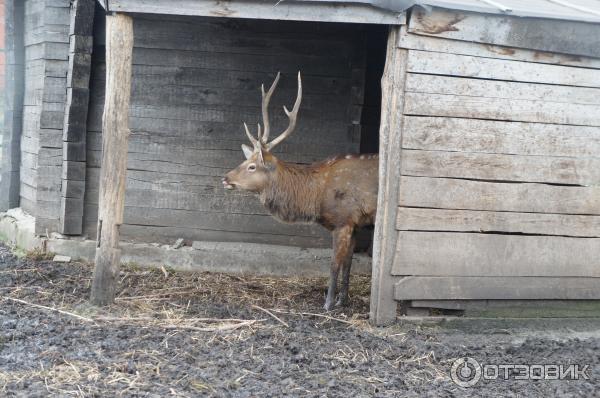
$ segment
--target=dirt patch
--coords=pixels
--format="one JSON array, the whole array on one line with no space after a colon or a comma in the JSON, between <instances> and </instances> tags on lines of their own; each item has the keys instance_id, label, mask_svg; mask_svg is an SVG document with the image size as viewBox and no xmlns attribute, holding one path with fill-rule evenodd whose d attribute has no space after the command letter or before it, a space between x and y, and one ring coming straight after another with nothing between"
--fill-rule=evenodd
<instances>
[{"instance_id":1,"label":"dirt patch","mask_svg":"<svg viewBox=\"0 0 600 398\"><path fill-rule=\"evenodd\" d=\"M324 314L321 310L327 279L271 278L201 273L178 273L168 270L150 270L125 267L121 275L117 302L112 307L100 310L87 304L92 267L78 263L65 264L16 258L5 246L0 248L0 396L221 396L244 397L267 396L343 396L347 397L394 396L495 396L499 395L548 396L592 396L599 386L594 369L599 363L600 341L593 333L585 338L563 335L529 334L496 328L469 332L408 324L374 329L367 324L369 278L353 277L351 288L351 307ZM468 355L483 363L556 364L589 364L591 379L582 381L483 381L472 388L460 388L451 381L449 373L453 360Z\"/></svg>"}]
</instances>

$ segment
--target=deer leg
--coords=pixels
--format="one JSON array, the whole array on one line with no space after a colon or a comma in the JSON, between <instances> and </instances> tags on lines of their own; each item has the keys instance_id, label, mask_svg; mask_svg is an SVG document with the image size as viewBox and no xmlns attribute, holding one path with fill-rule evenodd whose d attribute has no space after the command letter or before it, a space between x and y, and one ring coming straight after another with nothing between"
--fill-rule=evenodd
<instances>
[{"instance_id":1,"label":"deer leg","mask_svg":"<svg viewBox=\"0 0 600 398\"><path fill-rule=\"evenodd\" d=\"M337 306L345 306L348 304L349 300L348 294L349 290L350 274L353 254L354 250L355 242L355 236L351 235L349 248L348 249L343 263L342 274L342 284L336 305Z\"/></svg>"},{"instance_id":2,"label":"deer leg","mask_svg":"<svg viewBox=\"0 0 600 398\"><path fill-rule=\"evenodd\" d=\"M347 256L348 250L351 245L353 228L349 226L346 226L333 230L333 247L334 253L330 273L330 280L326 300L324 307L327 311L333 309L337 284L338 273L343 266Z\"/></svg>"}]
</instances>

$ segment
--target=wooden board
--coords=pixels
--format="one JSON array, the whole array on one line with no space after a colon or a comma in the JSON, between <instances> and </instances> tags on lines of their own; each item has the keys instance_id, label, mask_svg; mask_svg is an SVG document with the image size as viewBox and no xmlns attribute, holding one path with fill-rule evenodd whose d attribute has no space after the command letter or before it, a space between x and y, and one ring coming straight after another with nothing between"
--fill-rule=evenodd
<instances>
[{"instance_id":1,"label":"wooden board","mask_svg":"<svg viewBox=\"0 0 600 398\"><path fill-rule=\"evenodd\" d=\"M287 3L283 2L275 5L258 1L229 1L225 3L214 1L199 2L195 0L178 0L175 5L172 1L162 0L149 3L143 0L110 0L109 5L110 11L137 13L168 14L219 17L282 20L360 23L376 23L389 25L405 23L405 15L401 13L395 13L378 8L358 3L343 4L329 3L304 4L300 3Z\"/></svg>"},{"instance_id":2,"label":"wooden board","mask_svg":"<svg viewBox=\"0 0 600 398\"><path fill-rule=\"evenodd\" d=\"M588 68L600 69L600 58L581 57L551 52L539 51L507 46L502 46L449 39L441 37L430 37L417 34L407 33L403 25L402 33L399 37L398 44L400 48L457 54L520 61L549 64L576 66Z\"/></svg>"},{"instance_id":3,"label":"wooden board","mask_svg":"<svg viewBox=\"0 0 600 398\"><path fill-rule=\"evenodd\" d=\"M532 18L521 18L517 17L493 15L481 13L451 11L437 8L432 12L428 12L419 7L414 9L409 26L409 32L419 34L460 40L531 49L552 52L595 57L600 57L600 53L595 38L600 37L600 28L599 24L554 19Z\"/></svg>"},{"instance_id":4,"label":"wooden board","mask_svg":"<svg viewBox=\"0 0 600 398\"><path fill-rule=\"evenodd\" d=\"M181 106L154 106L138 104L132 106L130 113L130 124L132 130L137 131L154 132L164 128L169 132L176 132L177 126L187 127L185 132L181 130L180 134L202 134L207 135L214 132L209 128L217 123L225 124L230 123L235 123L234 130L230 132L230 136L238 138L243 132L243 122L247 122L249 126L253 126L259 119L260 107L246 107L236 110L231 107L219 107L207 108L197 105ZM321 130L329 132L335 137L343 137L348 131L348 127L344 122L346 118L338 114L334 115L322 116L318 111L307 111L304 115L304 120L298 122L298 129L292 137L299 136L310 138L310 131ZM97 119L102 114L99 108L95 106L90 108L89 129L93 131L100 131ZM273 112L272 120L273 130L281 126L277 131L282 131L287 126L284 117L277 112Z\"/></svg>"},{"instance_id":5,"label":"wooden board","mask_svg":"<svg viewBox=\"0 0 600 398\"><path fill-rule=\"evenodd\" d=\"M395 286L395 300L426 300L473 299L519 299L523 300L536 299L578 299L582 300L595 299L600 299L600 279L584 277L407 277L400 280Z\"/></svg>"},{"instance_id":6,"label":"wooden board","mask_svg":"<svg viewBox=\"0 0 600 398\"><path fill-rule=\"evenodd\" d=\"M278 55L262 55L229 53L227 58L219 53L162 49L135 48L133 58L134 65L151 65L183 68L187 67L228 70L234 71L242 69L255 72L275 71L280 70L282 74L292 75L297 72L300 66L303 73L308 75L337 76L340 68L347 59L341 59L333 55L321 57L325 62L312 62L316 57L305 55L290 54L286 56ZM351 77L349 72L342 77ZM97 60L103 62L101 54ZM277 69L273 70L273 65L277 65Z\"/></svg>"},{"instance_id":7,"label":"wooden board","mask_svg":"<svg viewBox=\"0 0 600 398\"><path fill-rule=\"evenodd\" d=\"M142 82L135 80L132 85L132 102L138 106L145 105L156 107L174 107L184 105L198 105L206 107L227 106L233 110L243 106L244 108L255 104L260 108L260 91L258 94L255 87L247 90L243 89L214 88L216 89L202 88L195 86L152 84ZM343 114L350 101L340 101L339 94L332 93L328 94L322 93L314 95L309 91L302 97L302 110L310 113L320 111L335 115ZM295 94L290 88L286 90L278 90L273 97L271 103L272 109L277 111L294 100ZM104 97L104 90L100 88L93 91L94 97ZM155 92L160 92L161 96L157 97ZM260 88L260 82L256 85ZM273 112L273 118L277 113ZM348 88L348 96L350 91Z\"/></svg>"},{"instance_id":8,"label":"wooden board","mask_svg":"<svg viewBox=\"0 0 600 398\"><path fill-rule=\"evenodd\" d=\"M424 232L404 231L399 234L396 254L392 271L393 275L450 276L566 276L577 276L600 277L600 238L583 238L548 236L502 235L494 234L441 232Z\"/></svg>"},{"instance_id":9,"label":"wooden board","mask_svg":"<svg viewBox=\"0 0 600 398\"><path fill-rule=\"evenodd\" d=\"M515 99L495 98L486 98L467 95L449 95L408 92L405 99L405 115L437 116L471 118L557 124L591 126L600 126L600 105L550 102Z\"/></svg>"},{"instance_id":10,"label":"wooden board","mask_svg":"<svg viewBox=\"0 0 600 398\"><path fill-rule=\"evenodd\" d=\"M499 183L458 179L418 177L405 177L400 178L400 190L399 205L407 207L423 207L449 209L460 209L563 214L600 215L600 186L588 187L566 186L556 186L544 184L528 183Z\"/></svg>"},{"instance_id":11,"label":"wooden board","mask_svg":"<svg viewBox=\"0 0 600 398\"><path fill-rule=\"evenodd\" d=\"M169 209L134 207L126 207L124 223L130 224L152 226L175 226L191 228L219 229L251 233L255 231L261 231L265 233L310 236L318 236L322 234L327 234L326 230L316 225L294 224L281 224L270 215L239 214L193 211Z\"/></svg>"},{"instance_id":12,"label":"wooden board","mask_svg":"<svg viewBox=\"0 0 600 398\"><path fill-rule=\"evenodd\" d=\"M234 89L253 90L257 95L256 88L263 83L270 83L277 73L270 70L259 71L210 69L195 67L182 68L175 66L147 65L133 65L133 73L135 77L133 84L152 86L171 85L182 87L195 87L199 89ZM302 80L304 85L314 94L338 94L350 92L351 82L351 77L310 75L303 71ZM105 64L96 61L92 83L95 90L102 90L105 78ZM286 89L283 79L281 85L282 91ZM292 93L289 98L294 98ZM288 89L294 89L288 85Z\"/></svg>"},{"instance_id":13,"label":"wooden board","mask_svg":"<svg viewBox=\"0 0 600 398\"><path fill-rule=\"evenodd\" d=\"M144 226L124 224L121 228L123 238L129 241L148 242L156 242L172 244L176 239L183 238L187 240L196 241L235 242L261 243L265 244L294 246L312 248L312 247L331 248L331 239L327 236L320 239L316 239L312 236L308 237L297 235L286 235L255 232L251 233L233 231L164 226L154 226L151 228ZM86 227L86 233L95 236L95 223Z\"/></svg>"},{"instance_id":14,"label":"wooden board","mask_svg":"<svg viewBox=\"0 0 600 398\"><path fill-rule=\"evenodd\" d=\"M435 151L410 150L404 149L401 168L402 175L428 177L467 178L467 179L488 180L511 182L535 182L589 186L600 186L600 157L596 158L563 157L549 156L533 156Z\"/></svg>"},{"instance_id":15,"label":"wooden board","mask_svg":"<svg viewBox=\"0 0 600 398\"><path fill-rule=\"evenodd\" d=\"M433 209L421 208L409 208L399 207L397 217L396 228L400 230L423 231L488 232L496 232L520 234L527 234L550 235L580 237L600 237L600 216L551 214L460 210Z\"/></svg>"},{"instance_id":16,"label":"wooden board","mask_svg":"<svg viewBox=\"0 0 600 398\"><path fill-rule=\"evenodd\" d=\"M600 302L595 300L516 300L414 300L410 302L410 307L424 308L434 308L460 310L465 311L464 315L470 317L483 317L512 318L516 317L535 318L586 318L590 317L595 318L600 308Z\"/></svg>"},{"instance_id":17,"label":"wooden board","mask_svg":"<svg viewBox=\"0 0 600 398\"><path fill-rule=\"evenodd\" d=\"M587 87L600 87L600 70L556 65L498 59L415 50L409 50L408 68L409 72L487 79L574 86Z\"/></svg>"},{"instance_id":18,"label":"wooden board","mask_svg":"<svg viewBox=\"0 0 600 398\"><path fill-rule=\"evenodd\" d=\"M223 20L217 21L205 18L200 18L153 16L147 14L135 19L135 48L158 48L178 50L217 52L226 52L233 51L237 53L265 55L270 54L286 55L290 52L314 56L337 54L341 59L351 57L353 52L351 41L343 42L340 38L355 36L358 40L362 31L351 25L337 25L308 23L299 25L293 29L277 29L277 37L273 37L271 28L280 26L276 21L264 21L265 28L259 29L253 21L243 20L235 20L236 30L231 30L232 21ZM101 40L97 43L103 45L105 41ZM205 39L211 37L210 41Z\"/></svg>"},{"instance_id":19,"label":"wooden board","mask_svg":"<svg viewBox=\"0 0 600 398\"><path fill-rule=\"evenodd\" d=\"M574 126L533 123L509 122L459 118L431 117L409 117L405 117L406 129L403 135L403 148L412 149L505 154L588 158L593 157L600 158L600 128L596 127Z\"/></svg>"},{"instance_id":20,"label":"wooden board","mask_svg":"<svg viewBox=\"0 0 600 398\"><path fill-rule=\"evenodd\" d=\"M567 104L589 104L596 105L600 104L600 88L578 87L532 83L492 80L476 79L461 77L430 75L411 73L407 75L406 92L469 96L488 98L499 98L562 103Z\"/></svg>"},{"instance_id":21,"label":"wooden board","mask_svg":"<svg viewBox=\"0 0 600 398\"><path fill-rule=\"evenodd\" d=\"M396 205L398 194L399 176L395 174L400 168L402 152L401 147L404 122L402 115L402 110L404 106L404 88L408 53L404 50L397 49L395 44L399 33L399 28L391 28L388 36L385 68L381 83L382 96L381 103L381 113L379 163L379 187L373 244L373 268L371 293L370 316L371 322L380 325L392 322L396 319L396 311L397 305L393 298L393 280L389 277L394 255L397 233L393 222L397 209Z\"/></svg>"}]
</instances>

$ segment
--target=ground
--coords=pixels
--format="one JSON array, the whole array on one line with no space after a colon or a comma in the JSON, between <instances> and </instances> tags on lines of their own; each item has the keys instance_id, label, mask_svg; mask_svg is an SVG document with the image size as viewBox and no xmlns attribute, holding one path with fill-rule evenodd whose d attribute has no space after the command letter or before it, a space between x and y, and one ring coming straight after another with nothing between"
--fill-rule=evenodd
<instances>
[{"instance_id":1,"label":"ground","mask_svg":"<svg viewBox=\"0 0 600 398\"><path fill-rule=\"evenodd\" d=\"M600 335L594 320L541 320L536 323L509 323L498 321L428 323L402 322L386 328L372 327L367 323L369 278L353 277L351 289L351 307L326 313L321 310L327 279L276 278L200 273L178 273L168 269L148 270L130 264L122 269L117 301L112 307L100 310L87 304L92 266L79 263L58 263L29 256L18 258L5 246L0 246L0 396L45 396L202 396L245 397L268 396L390 397L499 396L593 396L600 388L596 371L600 360ZM466 356L487 364L572 364L589 365L590 380L505 380L481 381L472 388L459 387L450 380L451 362Z\"/></svg>"}]
</instances>

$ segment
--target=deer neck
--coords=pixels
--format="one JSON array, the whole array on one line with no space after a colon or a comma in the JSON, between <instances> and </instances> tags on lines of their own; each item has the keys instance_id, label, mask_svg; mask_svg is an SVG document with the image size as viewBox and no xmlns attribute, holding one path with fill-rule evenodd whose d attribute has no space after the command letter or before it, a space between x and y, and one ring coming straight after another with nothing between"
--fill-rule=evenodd
<instances>
[{"instance_id":1,"label":"deer neck","mask_svg":"<svg viewBox=\"0 0 600 398\"><path fill-rule=\"evenodd\" d=\"M260 195L260 200L273 216L284 222L302 222L307 223L316 222L319 217L320 203L320 197L323 183L319 177L318 172L309 166L298 165L289 163L279 162L270 180Z\"/></svg>"}]
</instances>

